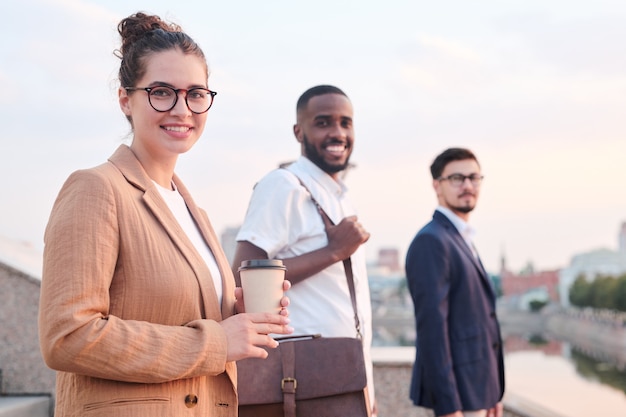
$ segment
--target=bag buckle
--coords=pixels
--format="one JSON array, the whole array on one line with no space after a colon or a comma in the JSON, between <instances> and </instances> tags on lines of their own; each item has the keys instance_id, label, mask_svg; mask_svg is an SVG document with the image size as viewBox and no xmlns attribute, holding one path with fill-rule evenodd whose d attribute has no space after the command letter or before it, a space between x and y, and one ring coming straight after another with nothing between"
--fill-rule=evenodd
<instances>
[{"instance_id":1,"label":"bag buckle","mask_svg":"<svg viewBox=\"0 0 626 417\"><path fill-rule=\"evenodd\" d=\"M285 384L292 383L293 383L292 393L293 391L294 393L297 388L297 380L294 378L288 377L281 379L281 389L284 393L285 389Z\"/></svg>"}]
</instances>

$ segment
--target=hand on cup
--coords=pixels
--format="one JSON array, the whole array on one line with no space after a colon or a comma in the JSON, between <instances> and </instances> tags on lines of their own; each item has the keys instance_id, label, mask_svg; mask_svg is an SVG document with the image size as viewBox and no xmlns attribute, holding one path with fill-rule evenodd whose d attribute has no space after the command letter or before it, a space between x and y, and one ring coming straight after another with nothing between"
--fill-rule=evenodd
<instances>
[{"instance_id":1,"label":"hand on cup","mask_svg":"<svg viewBox=\"0 0 626 417\"><path fill-rule=\"evenodd\" d=\"M284 296L284 292L290 288L290 283L284 279L286 269L281 260L259 259L251 260L242 261L239 271L242 287L243 311L247 313L255 313L259 312L276 313L287 315L286 308L289 303L288 298Z\"/></svg>"},{"instance_id":2,"label":"hand on cup","mask_svg":"<svg viewBox=\"0 0 626 417\"><path fill-rule=\"evenodd\" d=\"M284 294L291 286L290 282L284 279L286 269L280 260L274 261L266 259L262 260L243 261L239 270L242 286L235 289L236 305L236 312L241 313L220 322L226 333L229 341L228 346L227 360L238 360L250 357L256 357L263 358L267 357L267 351L261 348L263 346L271 348L277 347L278 343L272 338L271 334L291 334L294 330L289 326L288 311L289 299Z\"/></svg>"},{"instance_id":3,"label":"hand on cup","mask_svg":"<svg viewBox=\"0 0 626 417\"><path fill-rule=\"evenodd\" d=\"M235 297L236 299L235 310L237 314L246 312L245 308L245 304L243 298L243 289L240 287L235 287ZM289 315L288 307L290 303L289 297L283 296L280 301L281 310L280 311L280 315L287 316ZM283 280L283 293L287 292L291 286L291 282L287 280Z\"/></svg>"}]
</instances>

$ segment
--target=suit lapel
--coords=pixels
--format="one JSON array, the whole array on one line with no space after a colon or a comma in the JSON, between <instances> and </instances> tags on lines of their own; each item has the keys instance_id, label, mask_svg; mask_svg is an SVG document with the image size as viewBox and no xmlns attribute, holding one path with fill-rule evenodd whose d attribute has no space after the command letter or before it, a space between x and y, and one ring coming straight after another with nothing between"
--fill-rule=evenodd
<instances>
[{"instance_id":1,"label":"suit lapel","mask_svg":"<svg viewBox=\"0 0 626 417\"><path fill-rule=\"evenodd\" d=\"M488 275L479 257L475 257L468 245L458 230L450 220L442 213L436 210L433 219L439 222L445 228L452 238L455 244L459 249L460 251L464 253L476 268L484 284L493 298L495 296L494 290Z\"/></svg>"}]
</instances>

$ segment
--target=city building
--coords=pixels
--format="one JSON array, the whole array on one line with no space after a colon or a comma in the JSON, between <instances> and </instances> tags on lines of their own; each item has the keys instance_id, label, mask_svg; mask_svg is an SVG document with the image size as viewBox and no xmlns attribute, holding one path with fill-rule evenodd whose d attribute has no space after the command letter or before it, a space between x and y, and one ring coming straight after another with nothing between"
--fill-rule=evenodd
<instances>
[{"instance_id":1,"label":"city building","mask_svg":"<svg viewBox=\"0 0 626 417\"><path fill-rule=\"evenodd\" d=\"M573 256L568 266L559 270L535 271L531 263L519 273L513 273L507 269L505 257L501 258L500 282L502 294L508 303L527 310L532 301L537 301L558 303L565 307L569 307L569 290L576 279L580 276L584 276L589 280L593 280L599 276L617 276L626 273L626 222L622 222L618 235L618 250L603 248L581 253Z\"/></svg>"},{"instance_id":2,"label":"city building","mask_svg":"<svg viewBox=\"0 0 626 417\"><path fill-rule=\"evenodd\" d=\"M530 266L518 274L512 272L503 267L500 274L502 296L506 297L510 300L515 299L517 306L524 309L528 309L531 302L535 301L559 303L559 270L540 271L536 271Z\"/></svg>"},{"instance_id":3,"label":"city building","mask_svg":"<svg viewBox=\"0 0 626 417\"><path fill-rule=\"evenodd\" d=\"M559 280L559 290L561 298L561 304L565 307L569 307L569 291L576 278L583 275L587 280L592 281L599 276L619 276L626 273L626 222L623 222L620 227L617 240L618 244L617 250L613 250L605 248L598 249L583 253L573 256L568 267L561 269Z\"/></svg>"},{"instance_id":4,"label":"city building","mask_svg":"<svg viewBox=\"0 0 626 417\"><path fill-rule=\"evenodd\" d=\"M398 248L381 248L378 252L377 266L380 267L388 268L389 271L395 273L402 270L402 267L400 261L400 256Z\"/></svg>"},{"instance_id":5,"label":"city building","mask_svg":"<svg viewBox=\"0 0 626 417\"><path fill-rule=\"evenodd\" d=\"M559 282L559 290L562 305L566 307L570 305L569 300L569 290L576 279L580 276L584 276L587 280L592 281L597 277L602 275L607 276L619 276L626 273L626 222L623 222L618 233L618 249L614 250L603 248L590 251L573 256L569 265L560 271Z\"/></svg>"}]
</instances>

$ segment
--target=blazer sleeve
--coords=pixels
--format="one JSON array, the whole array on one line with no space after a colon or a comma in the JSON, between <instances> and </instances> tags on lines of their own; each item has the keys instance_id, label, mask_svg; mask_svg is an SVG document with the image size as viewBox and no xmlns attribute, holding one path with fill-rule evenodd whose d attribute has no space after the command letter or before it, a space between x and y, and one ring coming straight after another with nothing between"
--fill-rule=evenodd
<instances>
[{"instance_id":1,"label":"blazer sleeve","mask_svg":"<svg viewBox=\"0 0 626 417\"><path fill-rule=\"evenodd\" d=\"M124 320L109 314L109 288L116 271L120 247L119 232L119 216L125 215L116 203L116 193L110 179L100 171L89 170L72 173L62 188L53 208L45 234L44 260L39 315L40 344L43 356L48 366L56 370L121 381L147 383L156 383L205 375L215 375L223 372L226 365L226 336L220 325L212 320L198 320L182 325L168 325L135 320ZM154 262L153 258L144 262Z\"/></svg>"},{"instance_id":2,"label":"blazer sleeve","mask_svg":"<svg viewBox=\"0 0 626 417\"><path fill-rule=\"evenodd\" d=\"M419 233L410 246L407 255L406 271L410 290L414 302L417 334L417 346L422 373L421 377L424 393L433 405L437 415L451 413L462 408L453 367L451 349L448 336L449 299L451 287L448 249L443 241L435 234Z\"/></svg>"}]
</instances>

